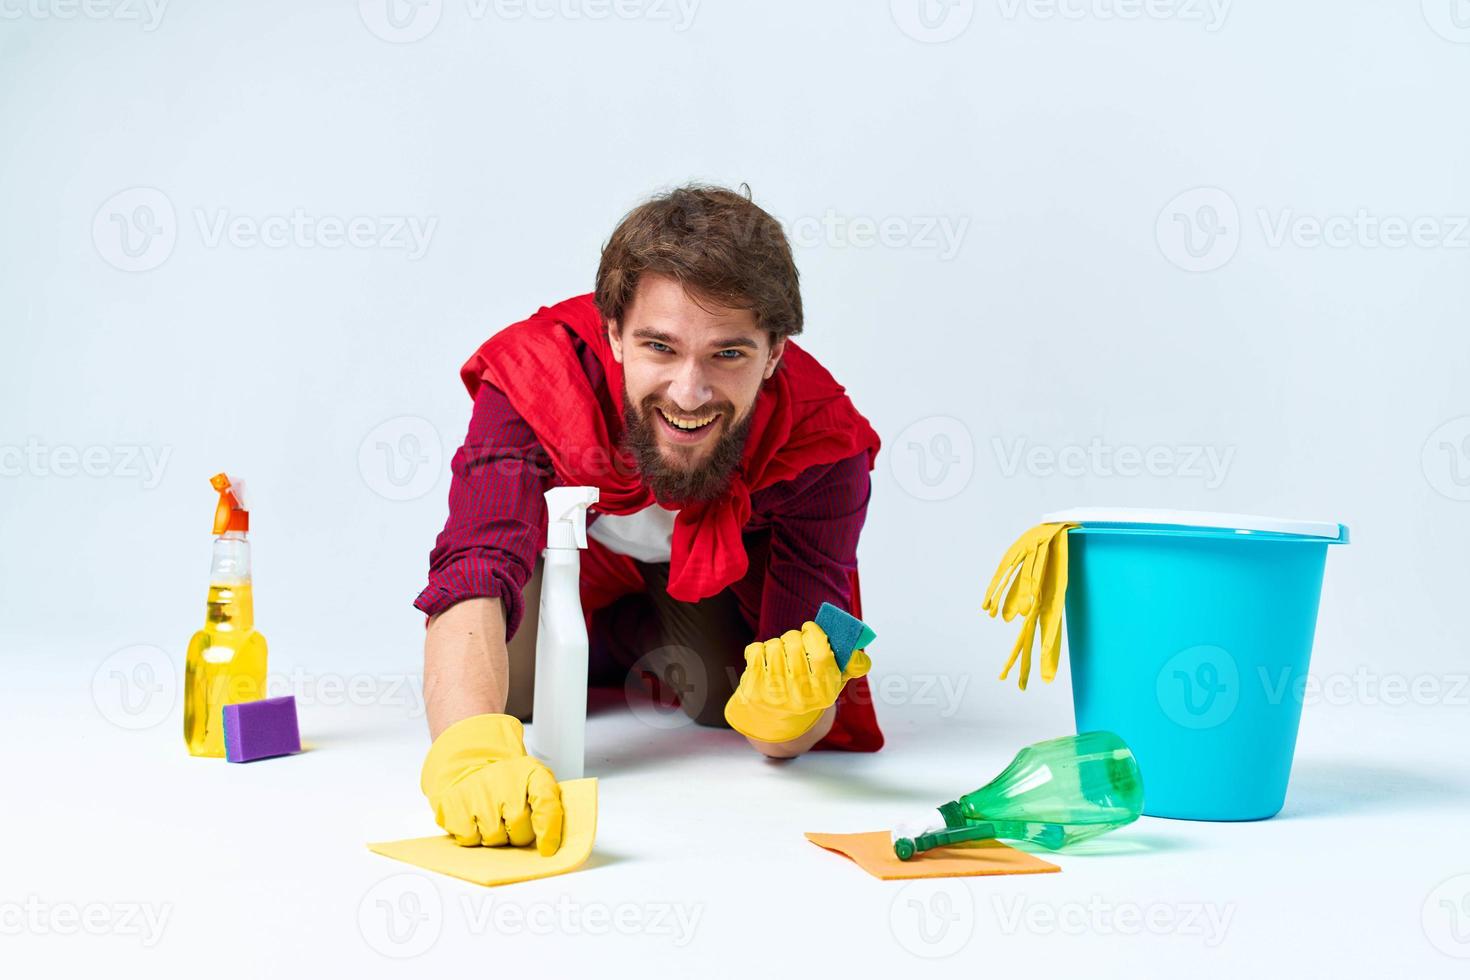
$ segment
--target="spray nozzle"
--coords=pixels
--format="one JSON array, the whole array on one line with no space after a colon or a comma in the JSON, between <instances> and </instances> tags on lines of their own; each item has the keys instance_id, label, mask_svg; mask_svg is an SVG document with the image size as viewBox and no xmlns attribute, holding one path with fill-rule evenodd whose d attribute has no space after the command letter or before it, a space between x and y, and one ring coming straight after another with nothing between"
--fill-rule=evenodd
<instances>
[{"instance_id":1,"label":"spray nozzle","mask_svg":"<svg viewBox=\"0 0 1470 980\"><path fill-rule=\"evenodd\" d=\"M243 501L243 483L233 482L226 473L218 473L210 479L211 486L220 494L214 517L213 534L220 535L230 531L247 532L249 528L249 512L245 509Z\"/></svg>"},{"instance_id":2,"label":"spray nozzle","mask_svg":"<svg viewBox=\"0 0 1470 980\"><path fill-rule=\"evenodd\" d=\"M545 493L548 515L547 548L587 548L586 519L586 508L599 501L599 488L583 486L553 487Z\"/></svg>"}]
</instances>

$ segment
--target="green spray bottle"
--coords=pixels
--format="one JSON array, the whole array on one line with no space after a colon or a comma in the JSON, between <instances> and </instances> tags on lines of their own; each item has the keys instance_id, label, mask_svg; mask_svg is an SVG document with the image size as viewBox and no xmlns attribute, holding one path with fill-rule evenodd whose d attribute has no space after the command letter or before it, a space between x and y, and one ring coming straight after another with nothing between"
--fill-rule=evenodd
<instances>
[{"instance_id":1,"label":"green spray bottle","mask_svg":"<svg viewBox=\"0 0 1470 980\"><path fill-rule=\"evenodd\" d=\"M914 820L899 824L891 831L895 854L903 861L929 849L969 841L992 839L1027 841L1053 850L1101 835L1135 821L1142 811L1143 781L1132 752L1120 737L1110 732L1097 731L1040 742L1021 750L1008 767L991 782Z\"/></svg>"}]
</instances>

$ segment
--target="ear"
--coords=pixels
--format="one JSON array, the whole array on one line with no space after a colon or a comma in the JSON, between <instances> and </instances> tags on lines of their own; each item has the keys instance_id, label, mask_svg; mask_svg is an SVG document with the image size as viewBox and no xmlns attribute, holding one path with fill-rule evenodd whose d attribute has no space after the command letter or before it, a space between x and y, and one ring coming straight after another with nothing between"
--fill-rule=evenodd
<instances>
[{"instance_id":1,"label":"ear","mask_svg":"<svg viewBox=\"0 0 1470 980\"><path fill-rule=\"evenodd\" d=\"M763 379L769 379L774 373L781 358L784 353L787 338L782 337L772 345L763 377Z\"/></svg>"},{"instance_id":2,"label":"ear","mask_svg":"<svg viewBox=\"0 0 1470 980\"><path fill-rule=\"evenodd\" d=\"M620 364L623 362L623 354L621 340L621 330L616 320L609 319L607 323L608 337L611 348L615 361Z\"/></svg>"}]
</instances>

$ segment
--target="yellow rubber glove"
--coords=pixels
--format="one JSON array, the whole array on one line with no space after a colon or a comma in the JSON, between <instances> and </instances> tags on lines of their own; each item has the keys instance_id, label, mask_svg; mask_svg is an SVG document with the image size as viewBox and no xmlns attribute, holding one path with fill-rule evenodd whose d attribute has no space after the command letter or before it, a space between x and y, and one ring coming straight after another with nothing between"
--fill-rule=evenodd
<instances>
[{"instance_id":1,"label":"yellow rubber glove","mask_svg":"<svg viewBox=\"0 0 1470 980\"><path fill-rule=\"evenodd\" d=\"M838 670L826 633L813 622L805 622L800 631L789 630L780 637L749 644L745 650L746 666L738 687L725 706L725 720L739 733L760 741L778 743L791 741L808 732L837 698L848 680L866 675L872 665L864 650L853 651L845 671Z\"/></svg>"},{"instance_id":2,"label":"yellow rubber glove","mask_svg":"<svg viewBox=\"0 0 1470 980\"><path fill-rule=\"evenodd\" d=\"M563 828L563 809L559 789L552 771L524 751L522 723L505 714L481 714L464 719L444 730L432 744L422 768L421 787L433 808L437 823L462 846L536 845L540 855L554 854L560 846Z\"/></svg>"},{"instance_id":3,"label":"yellow rubber glove","mask_svg":"<svg viewBox=\"0 0 1470 980\"><path fill-rule=\"evenodd\" d=\"M1061 627L1067 581L1067 530L1078 525L1067 523L1049 523L1036 526L1021 535L1008 551L987 588L982 607L992 618L999 612L1007 623L1019 614L1024 616L1022 627L999 679L1005 679L1019 657L1018 685L1024 691L1029 679L1033 645L1039 624L1041 635L1041 676L1046 683L1053 680L1059 663ZM1001 596L1008 581L1011 587L1002 602Z\"/></svg>"}]
</instances>

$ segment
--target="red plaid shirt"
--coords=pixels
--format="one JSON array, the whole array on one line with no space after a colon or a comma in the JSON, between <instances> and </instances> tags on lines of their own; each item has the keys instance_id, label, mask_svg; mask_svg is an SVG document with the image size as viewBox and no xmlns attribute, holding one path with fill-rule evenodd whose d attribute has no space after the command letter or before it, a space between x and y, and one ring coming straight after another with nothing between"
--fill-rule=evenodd
<instances>
[{"instance_id":1,"label":"red plaid shirt","mask_svg":"<svg viewBox=\"0 0 1470 980\"><path fill-rule=\"evenodd\" d=\"M504 605L508 640L517 630L524 613L522 593L546 534L545 491L555 485L555 472L534 434L503 393L486 383L477 394L466 440L453 457L448 519L431 553L428 584L413 604L431 616L464 599L480 596L499 597ZM813 617L823 601L851 609L851 574L856 566L856 549L871 492L867 451L836 463L811 467L794 478L751 493L752 516L742 533L751 564L745 577L731 585L756 640L777 636ZM593 353L578 342L580 361L594 387L610 405L604 371Z\"/></svg>"}]
</instances>

